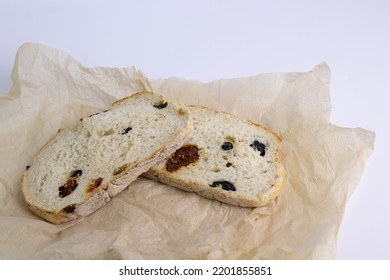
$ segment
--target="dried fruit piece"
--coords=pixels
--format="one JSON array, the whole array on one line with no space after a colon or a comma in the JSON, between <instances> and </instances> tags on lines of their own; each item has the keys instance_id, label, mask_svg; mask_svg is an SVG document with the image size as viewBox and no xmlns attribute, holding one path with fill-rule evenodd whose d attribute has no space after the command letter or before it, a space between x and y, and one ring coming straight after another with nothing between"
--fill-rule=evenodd
<instances>
[{"instance_id":1,"label":"dried fruit piece","mask_svg":"<svg viewBox=\"0 0 390 280\"><path fill-rule=\"evenodd\" d=\"M81 169L77 169L73 171L72 171L70 175L70 179L68 179L67 183L59 188L59 196L62 198L66 197L74 191L78 185L78 181L80 176L81 176L83 172Z\"/></svg>"},{"instance_id":2,"label":"dried fruit piece","mask_svg":"<svg viewBox=\"0 0 390 280\"><path fill-rule=\"evenodd\" d=\"M236 191L235 185L230 182L226 181L216 181L214 182L210 185L208 186L212 187L216 187L221 186L222 188L223 189L227 191Z\"/></svg>"},{"instance_id":3,"label":"dried fruit piece","mask_svg":"<svg viewBox=\"0 0 390 280\"><path fill-rule=\"evenodd\" d=\"M121 134L123 135L128 133L128 132L132 130L132 127L127 127L127 128L123 130Z\"/></svg>"},{"instance_id":4,"label":"dried fruit piece","mask_svg":"<svg viewBox=\"0 0 390 280\"><path fill-rule=\"evenodd\" d=\"M168 103L169 102L166 102L152 106L158 109L162 109L167 107Z\"/></svg>"},{"instance_id":5,"label":"dried fruit piece","mask_svg":"<svg viewBox=\"0 0 390 280\"><path fill-rule=\"evenodd\" d=\"M69 179L66 184L60 187L59 190L59 196L62 198L66 197L74 191L78 185L77 181L74 179Z\"/></svg>"},{"instance_id":6,"label":"dried fruit piece","mask_svg":"<svg viewBox=\"0 0 390 280\"><path fill-rule=\"evenodd\" d=\"M221 146L222 150L229 150L233 149L233 144L230 142L224 142Z\"/></svg>"},{"instance_id":7,"label":"dried fruit piece","mask_svg":"<svg viewBox=\"0 0 390 280\"><path fill-rule=\"evenodd\" d=\"M62 209L67 213L73 213L76 207L76 205L74 204L70 204L72 205L69 205Z\"/></svg>"},{"instance_id":8,"label":"dried fruit piece","mask_svg":"<svg viewBox=\"0 0 390 280\"><path fill-rule=\"evenodd\" d=\"M250 147L252 147L255 151L259 151L260 152L260 156L264 156L265 154L266 148L265 144L262 143L257 140L255 140L251 145L250 143Z\"/></svg>"},{"instance_id":9,"label":"dried fruit piece","mask_svg":"<svg viewBox=\"0 0 390 280\"><path fill-rule=\"evenodd\" d=\"M100 177L96 179L95 182L96 187L100 186L103 180L104 179Z\"/></svg>"},{"instance_id":10,"label":"dried fruit piece","mask_svg":"<svg viewBox=\"0 0 390 280\"><path fill-rule=\"evenodd\" d=\"M166 170L170 172L176 171L177 170L184 166L187 166L192 163L199 159L199 150L197 146L193 145L185 145L176 151L168 160L166 164Z\"/></svg>"},{"instance_id":11,"label":"dried fruit piece","mask_svg":"<svg viewBox=\"0 0 390 280\"><path fill-rule=\"evenodd\" d=\"M83 171L79 169L76 170L71 173L71 177L78 177L82 175Z\"/></svg>"}]
</instances>

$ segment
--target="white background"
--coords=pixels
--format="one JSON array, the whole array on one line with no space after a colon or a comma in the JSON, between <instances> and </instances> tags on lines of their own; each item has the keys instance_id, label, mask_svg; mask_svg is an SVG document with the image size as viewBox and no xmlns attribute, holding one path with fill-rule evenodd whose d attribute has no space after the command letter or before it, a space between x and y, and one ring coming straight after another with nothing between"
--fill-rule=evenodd
<instances>
[{"instance_id":1,"label":"white background","mask_svg":"<svg viewBox=\"0 0 390 280\"><path fill-rule=\"evenodd\" d=\"M333 108L331 122L344 127L362 127L376 132L375 151L368 161L365 173L348 204L339 235L337 259L390 259L390 192L388 176L390 170L388 161L390 141L389 125L390 109L389 105L390 83L390 1L383 0L351 1L249 1L245 0L235 1L129 1L119 0L97 1L69 0L65 1L33 0L0 0L0 93L6 93L13 83L10 78L15 54L19 46L25 42L36 42L60 49L70 54L82 64L89 67L97 66L126 67L134 65L141 69L149 78L163 78L174 76L207 82L216 79L249 76L267 72L307 71L323 61L327 62L332 71L331 94Z\"/></svg>"}]
</instances>

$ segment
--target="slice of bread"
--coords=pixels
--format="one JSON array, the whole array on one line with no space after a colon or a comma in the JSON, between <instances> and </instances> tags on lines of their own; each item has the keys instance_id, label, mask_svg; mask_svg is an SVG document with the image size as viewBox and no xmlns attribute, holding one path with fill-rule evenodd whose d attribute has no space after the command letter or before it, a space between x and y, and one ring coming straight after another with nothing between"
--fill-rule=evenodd
<instances>
[{"instance_id":1,"label":"slice of bread","mask_svg":"<svg viewBox=\"0 0 390 280\"><path fill-rule=\"evenodd\" d=\"M109 202L111 198L123 190L140 175L158 162L166 158L192 137L193 127L187 106L165 101L161 96L151 93L139 93L118 101L113 104L111 109L82 119L80 124L70 129L63 129L42 148L35 157L31 165L24 173L22 185L23 194L28 207L37 215L55 224L85 217Z\"/></svg>"},{"instance_id":2,"label":"slice of bread","mask_svg":"<svg viewBox=\"0 0 390 280\"><path fill-rule=\"evenodd\" d=\"M278 195L284 185L285 171L279 159L279 153L281 138L277 135L264 127L229 114L215 111L203 107L189 106L194 125L194 133L193 138L166 160L153 167L142 176L188 191L195 192L202 196L229 204L244 207L257 207L266 205Z\"/></svg>"}]
</instances>

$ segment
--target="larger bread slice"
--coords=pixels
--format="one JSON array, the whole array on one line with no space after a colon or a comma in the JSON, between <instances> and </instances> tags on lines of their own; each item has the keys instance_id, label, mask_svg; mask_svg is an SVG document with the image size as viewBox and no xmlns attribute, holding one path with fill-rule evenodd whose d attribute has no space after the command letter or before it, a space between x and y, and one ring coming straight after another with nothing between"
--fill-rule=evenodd
<instances>
[{"instance_id":1,"label":"larger bread slice","mask_svg":"<svg viewBox=\"0 0 390 280\"><path fill-rule=\"evenodd\" d=\"M195 192L202 196L230 204L245 207L257 207L265 205L278 196L284 184L285 176L285 171L279 159L279 152L281 140L279 136L267 129L250 121L243 120L230 114L214 111L203 107L189 106L194 125L194 137L168 159L151 168L144 176L187 191Z\"/></svg>"},{"instance_id":2,"label":"larger bread slice","mask_svg":"<svg viewBox=\"0 0 390 280\"><path fill-rule=\"evenodd\" d=\"M160 161L166 158L183 145L191 137L193 130L192 123L187 107L164 100L161 96L151 93L139 93L115 102L111 109L82 119L79 125L73 128L60 130L57 135L42 148L33 160L32 164L24 173L22 185L23 194L28 207L37 215L55 224L84 217L95 211L110 201L110 199L124 189L141 174Z\"/></svg>"}]
</instances>

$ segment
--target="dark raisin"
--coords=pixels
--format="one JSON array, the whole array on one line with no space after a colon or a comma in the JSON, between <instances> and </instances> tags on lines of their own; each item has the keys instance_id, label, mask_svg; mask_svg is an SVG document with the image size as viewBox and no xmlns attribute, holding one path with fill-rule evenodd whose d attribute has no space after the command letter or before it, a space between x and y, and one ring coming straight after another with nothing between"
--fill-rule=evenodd
<instances>
[{"instance_id":1,"label":"dark raisin","mask_svg":"<svg viewBox=\"0 0 390 280\"><path fill-rule=\"evenodd\" d=\"M158 109L162 109L167 107L168 103L166 102L164 103L159 104L152 106Z\"/></svg>"},{"instance_id":2,"label":"dark raisin","mask_svg":"<svg viewBox=\"0 0 390 280\"><path fill-rule=\"evenodd\" d=\"M70 204L72 205L69 205L62 209L67 213L73 213L76 207L76 205L74 204Z\"/></svg>"},{"instance_id":3,"label":"dark raisin","mask_svg":"<svg viewBox=\"0 0 390 280\"><path fill-rule=\"evenodd\" d=\"M30 165L26 166L26 170L27 170L31 167L29 166Z\"/></svg>"},{"instance_id":4,"label":"dark raisin","mask_svg":"<svg viewBox=\"0 0 390 280\"><path fill-rule=\"evenodd\" d=\"M60 187L59 188L59 195L62 199L63 198L67 196L73 192L76 188L78 184L77 185L77 181L73 179L69 179L66 184Z\"/></svg>"},{"instance_id":5,"label":"dark raisin","mask_svg":"<svg viewBox=\"0 0 390 280\"><path fill-rule=\"evenodd\" d=\"M76 170L71 173L71 177L78 177L82 175L83 171L78 169L79 170Z\"/></svg>"},{"instance_id":6,"label":"dark raisin","mask_svg":"<svg viewBox=\"0 0 390 280\"><path fill-rule=\"evenodd\" d=\"M229 150L233 149L233 144L230 142L224 142L221 146L222 150Z\"/></svg>"},{"instance_id":7,"label":"dark raisin","mask_svg":"<svg viewBox=\"0 0 390 280\"><path fill-rule=\"evenodd\" d=\"M231 167L233 164L229 162L227 162L226 165L226 167Z\"/></svg>"},{"instance_id":8,"label":"dark raisin","mask_svg":"<svg viewBox=\"0 0 390 280\"><path fill-rule=\"evenodd\" d=\"M127 128L123 130L121 134L123 135L128 133L128 132L132 130L132 127L127 127Z\"/></svg>"},{"instance_id":9,"label":"dark raisin","mask_svg":"<svg viewBox=\"0 0 390 280\"><path fill-rule=\"evenodd\" d=\"M250 143L250 147L252 147L255 151L259 151L260 152L260 156L264 156L265 154L266 147L265 144L261 143L257 140L255 140L251 145Z\"/></svg>"},{"instance_id":10,"label":"dark raisin","mask_svg":"<svg viewBox=\"0 0 390 280\"><path fill-rule=\"evenodd\" d=\"M216 181L214 182L210 185L208 186L212 187L216 187L221 186L222 188L223 189L227 191L236 191L236 189L234 185L234 184L231 183L227 181Z\"/></svg>"}]
</instances>

